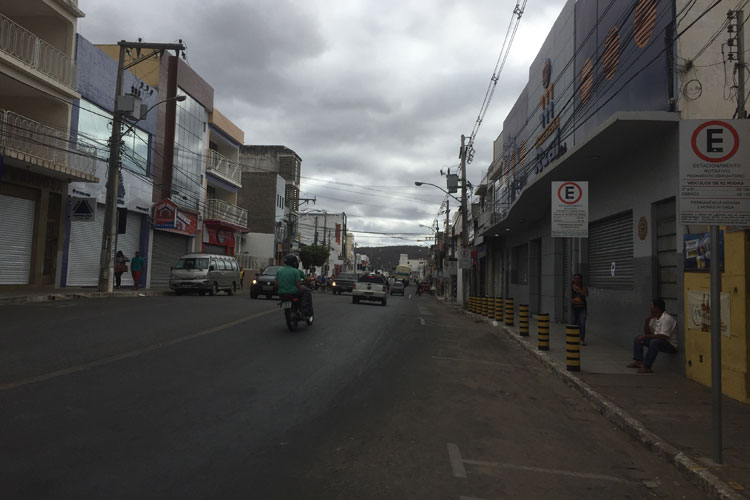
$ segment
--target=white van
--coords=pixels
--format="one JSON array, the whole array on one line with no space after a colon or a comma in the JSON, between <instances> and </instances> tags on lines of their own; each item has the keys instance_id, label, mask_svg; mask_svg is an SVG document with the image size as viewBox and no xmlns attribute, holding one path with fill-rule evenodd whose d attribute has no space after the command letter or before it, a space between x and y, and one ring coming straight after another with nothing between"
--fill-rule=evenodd
<instances>
[{"instance_id":1,"label":"white van","mask_svg":"<svg viewBox=\"0 0 750 500\"><path fill-rule=\"evenodd\" d=\"M240 283L240 276L239 267L234 257L224 255L195 253L182 256L171 270L169 285L176 295L180 295L188 291L196 291L200 294L216 295L220 290L226 291L228 295L234 295Z\"/></svg>"}]
</instances>

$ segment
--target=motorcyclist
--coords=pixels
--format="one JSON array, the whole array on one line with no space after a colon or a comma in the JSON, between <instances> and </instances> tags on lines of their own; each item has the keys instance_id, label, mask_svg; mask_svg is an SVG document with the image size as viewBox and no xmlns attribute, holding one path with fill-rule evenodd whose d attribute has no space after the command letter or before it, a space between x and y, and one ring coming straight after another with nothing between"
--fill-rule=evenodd
<instances>
[{"instance_id":1,"label":"motorcyclist","mask_svg":"<svg viewBox=\"0 0 750 500\"><path fill-rule=\"evenodd\" d=\"M280 296L287 295L297 296L300 300L300 308L302 313L306 316L312 317L313 313L312 300L311 294L308 288L304 286L305 275L303 271L299 269L299 258L295 255L291 254L286 256L284 261L285 265L279 269L276 274L276 282L278 290Z\"/></svg>"}]
</instances>

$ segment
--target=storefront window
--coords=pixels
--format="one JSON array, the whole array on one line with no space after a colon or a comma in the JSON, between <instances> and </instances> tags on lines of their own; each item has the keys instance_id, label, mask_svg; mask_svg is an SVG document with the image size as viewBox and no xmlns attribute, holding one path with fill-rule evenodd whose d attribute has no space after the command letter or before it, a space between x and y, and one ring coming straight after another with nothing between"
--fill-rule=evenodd
<instances>
[{"instance_id":1,"label":"storefront window","mask_svg":"<svg viewBox=\"0 0 750 500\"><path fill-rule=\"evenodd\" d=\"M206 131L208 116L204 107L194 99L179 88L177 94L186 96L186 100L177 103L175 138L175 154L172 193L172 197L175 202L187 208L198 210L202 200L202 176L205 166L205 157L207 144Z\"/></svg>"},{"instance_id":2,"label":"storefront window","mask_svg":"<svg viewBox=\"0 0 750 500\"><path fill-rule=\"evenodd\" d=\"M78 131L78 144L96 148L96 156L105 160L109 155L109 148L108 144L111 136L113 118L112 114L82 98L80 104ZM149 135L136 127L122 138L122 167L138 174L147 175L149 171L148 165ZM123 130L127 129L128 125L124 123Z\"/></svg>"}]
</instances>

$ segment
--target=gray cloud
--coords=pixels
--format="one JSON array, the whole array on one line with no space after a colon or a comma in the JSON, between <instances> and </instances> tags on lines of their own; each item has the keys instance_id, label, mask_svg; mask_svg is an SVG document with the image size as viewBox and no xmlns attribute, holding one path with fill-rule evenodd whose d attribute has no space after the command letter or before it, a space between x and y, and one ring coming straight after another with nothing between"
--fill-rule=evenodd
<instances>
[{"instance_id":1,"label":"gray cloud","mask_svg":"<svg viewBox=\"0 0 750 500\"><path fill-rule=\"evenodd\" d=\"M460 133L471 133L515 2L438 0L323 1L261 0L152 0L79 0L86 17L79 22L79 31L93 43L112 43L123 38L165 42L181 39L188 45L188 61L215 89L215 105L245 131L247 144L285 144L303 157L303 191L318 198L316 207L350 214L350 227L363 231L418 232L420 224L430 224L439 209L443 194L431 187L414 188L414 179L441 184L439 168L457 164ZM467 174L475 184L491 161L492 142L501 131L501 123L527 79L528 66L565 1L539 0L525 13L510 58L475 143L476 157ZM321 183L320 179L367 186L387 186L382 193L351 186ZM363 238L362 244L397 244L399 240Z\"/></svg>"}]
</instances>

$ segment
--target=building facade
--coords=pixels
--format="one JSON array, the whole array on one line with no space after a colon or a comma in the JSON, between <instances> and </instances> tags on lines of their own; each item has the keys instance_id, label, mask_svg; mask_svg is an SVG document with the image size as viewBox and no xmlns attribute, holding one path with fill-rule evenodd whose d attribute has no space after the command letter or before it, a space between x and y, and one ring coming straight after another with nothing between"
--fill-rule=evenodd
<instances>
[{"instance_id":1,"label":"building facade","mask_svg":"<svg viewBox=\"0 0 750 500\"><path fill-rule=\"evenodd\" d=\"M0 1L0 151L0 253L3 257L0 267L0 287L60 286L66 219L68 187L71 182L97 183L95 156L92 151L78 149L70 133L71 109L80 96L77 90L77 67L75 59L77 20L85 15L77 8L77 1L52 1L31 0L24 2Z\"/></svg>"},{"instance_id":2,"label":"building facade","mask_svg":"<svg viewBox=\"0 0 750 500\"><path fill-rule=\"evenodd\" d=\"M687 118L731 118L737 109L729 103L717 104L722 85L711 88L696 82L696 57L711 53L701 64L722 67L721 38L711 39L726 19L726 7L702 19L675 44L670 41L676 29L689 23L706 9L690 13L689 2L645 2L636 0L613 3L610 9L595 0L568 1L529 69L529 79L512 108L493 147L493 160L475 195L469 238L473 241L471 295L513 298L517 304L528 304L532 313L548 313L560 323L571 320L570 297L572 274L580 271L589 290L587 336L628 346L640 323L635 319L647 316L650 299L661 296L679 324L679 354L659 362L689 374L704 355L686 333L686 282L692 280L683 263L683 236L707 229L678 224L680 121ZM588 238L552 237L552 184L556 180L588 183ZM748 394L746 385L739 389L739 379L747 374L747 355L732 370L738 374L734 394ZM738 330L738 350L747 345L747 332ZM718 77L706 70L705 83L716 83Z\"/></svg>"},{"instance_id":3,"label":"building facade","mask_svg":"<svg viewBox=\"0 0 750 500\"><path fill-rule=\"evenodd\" d=\"M299 250L299 226L300 186L302 159L298 154L286 146L270 145L244 145L240 151L240 161L243 171L243 176L258 180L260 184L250 183L243 191L243 207L250 209L250 218L255 217L255 225L250 227L251 234L248 239L253 238L252 234L265 235L260 237L265 240L269 239L268 235L274 234L273 254L276 262L281 262L285 254ZM283 181L283 193L273 188L273 183L278 181L279 176ZM276 210L270 208L278 205L280 200L283 208L283 217L279 218ZM254 216L255 208L263 213ZM271 220L273 224L273 230L268 229Z\"/></svg>"},{"instance_id":4,"label":"building facade","mask_svg":"<svg viewBox=\"0 0 750 500\"><path fill-rule=\"evenodd\" d=\"M60 285L65 286L96 286L98 282L106 197L106 181L117 72L117 63L79 34L76 53L78 89L81 96L72 111L71 132L79 148L95 152L97 183L72 182L68 187L68 206ZM156 113L143 119L129 132L123 136L121 169L118 181L118 228L114 249L131 258L138 251L147 256L150 236L152 153L153 135L156 130ZM142 82L131 73L125 72L123 89L142 89ZM151 106L159 100L158 91L142 93L141 98L146 105ZM133 281L129 272L122 275L122 286L133 286ZM89 208L93 209L93 217L81 216L78 212Z\"/></svg>"},{"instance_id":5,"label":"building facade","mask_svg":"<svg viewBox=\"0 0 750 500\"><path fill-rule=\"evenodd\" d=\"M347 260L347 217L345 213L330 213L324 211L308 212L301 215L299 221L299 244L304 245L316 245L329 246L330 254L328 262L318 273L327 276L336 276L340 272L349 269L350 264Z\"/></svg>"}]
</instances>

